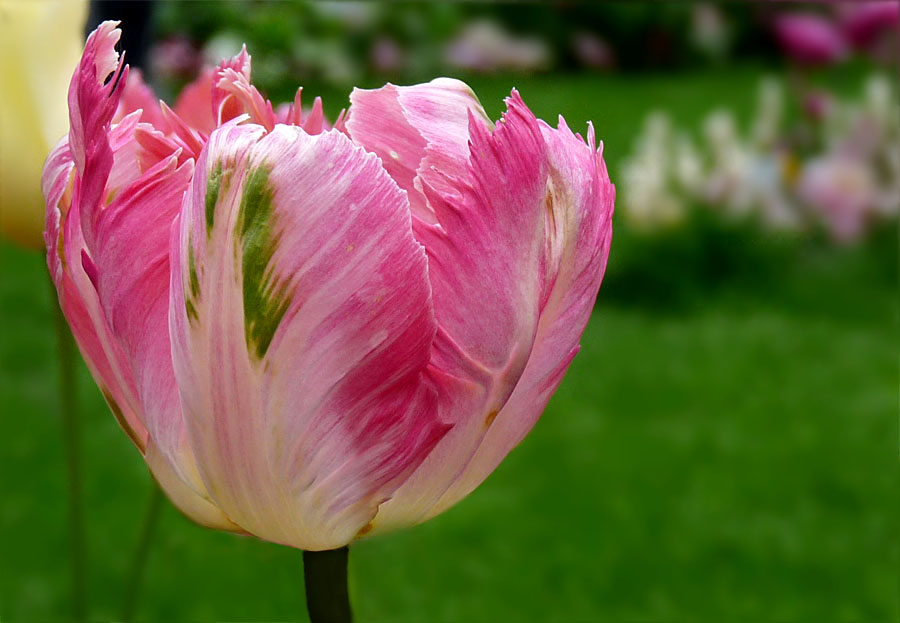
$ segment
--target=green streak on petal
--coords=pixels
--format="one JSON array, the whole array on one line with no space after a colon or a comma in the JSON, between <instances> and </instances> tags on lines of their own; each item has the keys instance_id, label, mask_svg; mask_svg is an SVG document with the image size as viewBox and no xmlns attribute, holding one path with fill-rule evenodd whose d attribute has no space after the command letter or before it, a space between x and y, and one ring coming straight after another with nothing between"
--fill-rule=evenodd
<instances>
[{"instance_id":1,"label":"green streak on petal","mask_svg":"<svg viewBox=\"0 0 900 623\"><path fill-rule=\"evenodd\" d=\"M185 301L186 314L187 314L189 321L195 321L199 320L198 313L192 301L188 298L186 298Z\"/></svg>"},{"instance_id":2,"label":"green streak on petal","mask_svg":"<svg viewBox=\"0 0 900 623\"><path fill-rule=\"evenodd\" d=\"M215 164L214 169L207 182L205 198L205 215L207 236L209 236L213 227L214 223L216 205L218 201L221 185L223 169L221 161Z\"/></svg>"},{"instance_id":3,"label":"green streak on petal","mask_svg":"<svg viewBox=\"0 0 900 623\"><path fill-rule=\"evenodd\" d=\"M277 284L270 268L270 263L278 244L280 236L273 229L273 190L269 183L270 167L261 165L250 173L242 194L237 226L241 248L245 334L248 350L260 360L264 356L290 303L286 284Z\"/></svg>"},{"instance_id":4,"label":"green streak on petal","mask_svg":"<svg viewBox=\"0 0 900 623\"><path fill-rule=\"evenodd\" d=\"M195 260L193 244L188 243L188 248L189 281L190 289L191 298L199 298L200 291L200 287L196 264Z\"/></svg>"},{"instance_id":5,"label":"green streak on petal","mask_svg":"<svg viewBox=\"0 0 900 623\"><path fill-rule=\"evenodd\" d=\"M189 290L185 294L185 307L189 322L199 320L198 312L194 303L199 298L200 292L200 286L195 257L193 244L190 240L190 235L189 233L188 252L188 262Z\"/></svg>"}]
</instances>

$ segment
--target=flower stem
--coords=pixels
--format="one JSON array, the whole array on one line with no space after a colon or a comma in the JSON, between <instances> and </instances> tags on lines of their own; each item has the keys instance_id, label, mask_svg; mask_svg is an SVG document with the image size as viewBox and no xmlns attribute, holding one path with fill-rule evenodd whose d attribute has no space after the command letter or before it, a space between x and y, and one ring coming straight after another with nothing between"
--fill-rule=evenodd
<instances>
[{"instance_id":1,"label":"flower stem","mask_svg":"<svg viewBox=\"0 0 900 623\"><path fill-rule=\"evenodd\" d=\"M311 623L350 623L352 618L347 581L347 575L349 550L346 546L338 549L322 551L303 551L305 591L308 611Z\"/></svg>"},{"instance_id":2,"label":"flower stem","mask_svg":"<svg viewBox=\"0 0 900 623\"><path fill-rule=\"evenodd\" d=\"M137 609L138 601L151 545L158 521L163 498L163 493L156 481L151 479L151 486L150 497L141 527L137 545L134 551L132 562L127 582L125 586L121 620L125 623L133 620Z\"/></svg>"},{"instance_id":3,"label":"flower stem","mask_svg":"<svg viewBox=\"0 0 900 623\"><path fill-rule=\"evenodd\" d=\"M77 389L75 376L76 364L76 348L72 335L62 311L56 301L56 292L53 288L53 302L55 310L55 323L58 347L59 367L59 388L60 408L66 457L68 485L71 591L71 615L74 620L81 621L86 619L85 540L84 536L83 499L81 476L80 428L78 418Z\"/></svg>"}]
</instances>

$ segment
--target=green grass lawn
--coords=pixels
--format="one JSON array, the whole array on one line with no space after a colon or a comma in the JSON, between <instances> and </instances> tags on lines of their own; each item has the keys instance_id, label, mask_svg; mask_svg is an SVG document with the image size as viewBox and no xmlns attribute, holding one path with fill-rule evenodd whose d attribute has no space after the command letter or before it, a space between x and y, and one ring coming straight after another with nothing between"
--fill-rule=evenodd
<instances>
[{"instance_id":1,"label":"green grass lawn","mask_svg":"<svg viewBox=\"0 0 900 623\"><path fill-rule=\"evenodd\" d=\"M359 621L735 620L890 621L898 618L897 412L896 286L873 271L865 253L848 252L795 265L776 287L711 292L698 304L676 310L612 304L615 292L604 291L572 368L535 430L473 495L445 514L422 526L353 546L351 554L351 592ZM0 449L0 621L31 621L64 619L68 601L66 499L62 436L58 417L50 293L42 259L4 244L0 246L0 394L4 423ZM300 552L254 539L209 531L191 524L167 504L149 557L139 616L140 621L291 620L304 617ZM91 616L99 621L118 618L126 572L151 488L146 468L110 414L83 365L78 375L83 431ZM686 121L700 116L716 98L746 110L759 72L746 70L717 92L720 78L576 81L572 78L515 80L539 117L562 111L575 128L593 116L602 135L621 153L648 108L667 105ZM493 115L506 83L484 79L475 85Z\"/></svg>"}]
</instances>

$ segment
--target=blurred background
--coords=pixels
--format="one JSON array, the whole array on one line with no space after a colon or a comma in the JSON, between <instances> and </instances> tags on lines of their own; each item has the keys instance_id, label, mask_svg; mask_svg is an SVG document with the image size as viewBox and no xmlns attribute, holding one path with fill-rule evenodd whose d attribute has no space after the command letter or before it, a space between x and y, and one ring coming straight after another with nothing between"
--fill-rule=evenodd
<instances>
[{"instance_id":1,"label":"blurred background","mask_svg":"<svg viewBox=\"0 0 900 623\"><path fill-rule=\"evenodd\" d=\"M898 617L897 311L897 240L900 205L900 109L898 105L898 11L896 2L812 3L601 3L493 4L226 1L171 2L95 3L88 28L120 9L127 57L169 103L197 72L248 45L255 84L275 102L289 101L300 84L306 97L322 95L327 117L336 119L352 88L414 83L445 74L468 81L493 119L504 110L503 98L516 86L536 115L554 124L559 113L579 132L593 119L618 195L610 264L580 355L534 431L469 499L426 525L352 547L351 592L359 621L732 620L897 621ZM3 242L0 246L0 387L4 429L0 457L4 485L0 513L0 619L10 622L64 619L68 597L64 456L58 413L51 298L42 256ZM268 543L197 528L166 503L148 558L138 620L287 620L303 617L300 552ZM149 475L82 365L78 378L83 427L90 616L104 621L116 617L151 485Z\"/></svg>"}]
</instances>

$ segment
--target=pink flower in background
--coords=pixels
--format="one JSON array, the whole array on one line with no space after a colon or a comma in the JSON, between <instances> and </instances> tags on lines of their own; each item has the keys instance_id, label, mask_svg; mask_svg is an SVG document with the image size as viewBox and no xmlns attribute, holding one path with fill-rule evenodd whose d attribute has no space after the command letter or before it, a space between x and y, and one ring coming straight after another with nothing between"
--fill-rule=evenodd
<instances>
[{"instance_id":1,"label":"pink flower in background","mask_svg":"<svg viewBox=\"0 0 900 623\"><path fill-rule=\"evenodd\" d=\"M516 92L507 100L508 111L495 127L468 86L449 78L409 87L354 90L348 115L328 130L320 104L304 115L299 92L293 105L276 112L250 83L250 58L245 51L202 76L170 109L133 76L113 49L121 33L108 21L91 34L69 89L70 131L44 165L48 261L61 304L92 373L117 418L173 502L198 523L311 550L336 548L362 536L421 522L452 506L481 483L533 426L573 358L602 280L610 243L614 191L590 126L586 143L560 120L557 129L535 118Z\"/></svg>"},{"instance_id":2,"label":"pink flower in background","mask_svg":"<svg viewBox=\"0 0 900 623\"><path fill-rule=\"evenodd\" d=\"M900 21L900 4L895 0L888 0L884 1L877 1L850 3L838 7L842 10L841 21L842 29L849 41L855 46L862 48L867 48L883 33L892 31L896 34L897 28Z\"/></svg>"},{"instance_id":3,"label":"pink flower in background","mask_svg":"<svg viewBox=\"0 0 900 623\"><path fill-rule=\"evenodd\" d=\"M445 62L454 67L470 71L489 72L504 70L525 72L538 71L549 67L551 60L551 52L545 42L535 37L523 37L512 35L496 22L489 19L482 19L468 23L445 48Z\"/></svg>"},{"instance_id":4,"label":"pink flower in background","mask_svg":"<svg viewBox=\"0 0 900 623\"><path fill-rule=\"evenodd\" d=\"M864 232L867 219L871 216L876 202L877 190L872 173L866 163L852 156L832 154L815 158L806 164L798 182L798 194L812 212L816 214L834 238L841 242L849 242L859 239Z\"/></svg>"},{"instance_id":5,"label":"pink flower in background","mask_svg":"<svg viewBox=\"0 0 900 623\"><path fill-rule=\"evenodd\" d=\"M843 59L847 53L847 46L840 32L833 22L823 16L811 13L782 13L775 20L775 32L778 40L789 56L799 63L810 65L827 64Z\"/></svg>"},{"instance_id":6,"label":"pink flower in background","mask_svg":"<svg viewBox=\"0 0 900 623\"><path fill-rule=\"evenodd\" d=\"M827 118L835 106L834 98L832 94L827 91L821 90L812 90L803 94L802 105L802 110L813 121L820 122Z\"/></svg>"},{"instance_id":7,"label":"pink flower in background","mask_svg":"<svg viewBox=\"0 0 900 623\"><path fill-rule=\"evenodd\" d=\"M898 56L898 45L900 18L900 4L895 0L886 1L859 2L843 4L837 6L844 35L856 49L863 51L873 58L890 65L896 64Z\"/></svg>"},{"instance_id":8,"label":"pink flower in background","mask_svg":"<svg viewBox=\"0 0 900 623\"><path fill-rule=\"evenodd\" d=\"M396 72L401 70L405 63L405 54L403 50L395 40L386 36L382 36L375 41L370 52L370 60L371 64L377 72L387 73Z\"/></svg>"},{"instance_id":9,"label":"pink flower in background","mask_svg":"<svg viewBox=\"0 0 900 623\"><path fill-rule=\"evenodd\" d=\"M607 70L615 68L615 55L610 45L601 37L593 33L583 31L574 34L571 42L572 52L581 64L592 69Z\"/></svg>"},{"instance_id":10,"label":"pink flower in background","mask_svg":"<svg viewBox=\"0 0 900 623\"><path fill-rule=\"evenodd\" d=\"M153 74L157 76L172 77L187 79L197 74L202 65L202 53L186 39L178 36L173 36L155 44L151 50L150 59Z\"/></svg>"}]
</instances>

